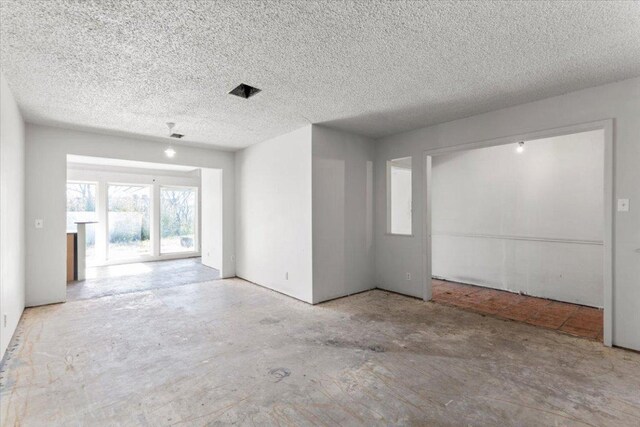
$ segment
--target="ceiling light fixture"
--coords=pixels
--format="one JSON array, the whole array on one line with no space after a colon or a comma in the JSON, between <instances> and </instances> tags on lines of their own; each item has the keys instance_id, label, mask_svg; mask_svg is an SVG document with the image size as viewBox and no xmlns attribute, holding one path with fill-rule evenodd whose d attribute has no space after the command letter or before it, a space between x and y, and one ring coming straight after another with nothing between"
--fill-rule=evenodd
<instances>
[{"instance_id":1,"label":"ceiling light fixture","mask_svg":"<svg viewBox=\"0 0 640 427\"><path fill-rule=\"evenodd\" d=\"M172 158L175 156L176 152L170 145L164 152L165 154L168 158ZM176 137L173 135L179 135L174 133L173 132L173 128L175 127L175 123L171 122L167 122L167 125L169 129L169 136L172 137ZM178 138L179 138L183 137L182 136L181 134Z\"/></svg>"},{"instance_id":2,"label":"ceiling light fixture","mask_svg":"<svg viewBox=\"0 0 640 427\"><path fill-rule=\"evenodd\" d=\"M519 154L520 153L524 152L524 141L519 141L521 142L518 142L516 150Z\"/></svg>"}]
</instances>

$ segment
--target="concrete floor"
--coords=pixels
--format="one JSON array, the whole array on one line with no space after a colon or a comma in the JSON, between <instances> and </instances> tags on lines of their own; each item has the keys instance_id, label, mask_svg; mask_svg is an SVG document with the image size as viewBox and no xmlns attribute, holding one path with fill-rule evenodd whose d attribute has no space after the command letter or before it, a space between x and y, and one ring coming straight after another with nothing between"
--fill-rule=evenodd
<instances>
[{"instance_id":1,"label":"concrete floor","mask_svg":"<svg viewBox=\"0 0 640 427\"><path fill-rule=\"evenodd\" d=\"M73 282L67 284L67 301L86 299L159 288L168 287L214 280L220 277L218 270L202 265L200 256L192 258L124 264L98 267L89 267L86 271L86 280Z\"/></svg>"},{"instance_id":2,"label":"concrete floor","mask_svg":"<svg viewBox=\"0 0 640 427\"><path fill-rule=\"evenodd\" d=\"M150 290L27 309L5 360L0 387L1 426L110 425L214 425L232 423L244 425L539 425L637 426L640 422L640 353L605 347L593 341L377 290L313 306L237 279L232 279Z\"/></svg>"}]
</instances>

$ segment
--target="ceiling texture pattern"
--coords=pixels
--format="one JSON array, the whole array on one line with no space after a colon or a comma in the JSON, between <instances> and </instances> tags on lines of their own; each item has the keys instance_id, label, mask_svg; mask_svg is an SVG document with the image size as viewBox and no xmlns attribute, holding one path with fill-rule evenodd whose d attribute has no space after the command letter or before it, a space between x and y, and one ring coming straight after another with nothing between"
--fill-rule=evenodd
<instances>
[{"instance_id":1,"label":"ceiling texture pattern","mask_svg":"<svg viewBox=\"0 0 640 427\"><path fill-rule=\"evenodd\" d=\"M27 121L66 126L87 127L160 137L167 135L166 121L177 122L175 131L186 135L183 140L236 150L311 123L321 123L375 138L640 75L640 2L514 2L292 1L142 1L2 0L0 8L0 64ZM226 94L242 82L263 90L249 100Z\"/></svg>"}]
</instances>

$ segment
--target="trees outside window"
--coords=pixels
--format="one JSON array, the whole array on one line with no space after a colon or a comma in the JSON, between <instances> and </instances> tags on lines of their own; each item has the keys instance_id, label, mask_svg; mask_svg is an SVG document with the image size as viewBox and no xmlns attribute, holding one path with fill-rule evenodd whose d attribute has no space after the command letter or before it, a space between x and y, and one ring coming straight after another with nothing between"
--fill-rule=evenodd
<instances>
[{"instance_id":1,"label":"trees outside window","mask_svg":"<svg viewBox=\"0 0 640 427\"><path fill-rule=\"evenodd\" d=\"M198 210L198 187L149 184L97 183L68 181L67 186L67 230L76 231L76 221L100 221L97 225L93 224L87 225L87 265L97 265L112 261L131 260L169 254L197 252L199 247ZM96 246L96 234L99 240Z\"/></svg>"},{"instance_id":2,"label":"trees outside window","mask_svg":"<svg viewBox=\"0 0 640 427\"><path fill-rule=\"evenodd\" d=\"M76 231L77 227L76 222L87 221L97 221L96 206L96 194L97 186L95 183L79 182L68 182L66 190L67 203L66 214L66 227L68 231ZM93 223L86 226L86 257L89 264L95 262L95 247L96 229Z\"/></svg>"},{"instance_id":3,"label":"trees outside window","mask_svg":"<svg viewBox=\"0 0 640 427\"><path fill-rule=\"evenodd\" d=\"M134 258L143 255L147 255L151 253L150 234L150 187L146 186L126 185L113 185L109 184L108 190L109 259Z\"/></svg>"},{"instance_id":4,"label":"trees outside window","mask_svg":"<svg viewBox=\"0 0 640 427\"><path fill-rule=\"evenodd\" d=\"M160 191L161 212L161 253L171 253L193 251L195 250L196 224L196 189L185 187L162 187Z\"/></svg>"}]
</instances>

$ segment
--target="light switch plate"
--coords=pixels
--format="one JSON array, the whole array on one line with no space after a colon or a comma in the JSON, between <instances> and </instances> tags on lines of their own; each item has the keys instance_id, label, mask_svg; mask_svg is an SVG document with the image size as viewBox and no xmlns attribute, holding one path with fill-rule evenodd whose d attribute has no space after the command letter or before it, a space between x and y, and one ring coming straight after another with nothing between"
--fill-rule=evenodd
<instances>
[{"instance_id":1,"label":"light switch plate","mask_svg":"<svg viewBox=\"0 0 640 427\"><path fill-rule=\"evenodd\" d=\"M628 212L629 210L629 199L618 199L617 202L617 211L620 212Z\"/></svg>"},{"instance_id":2,"label":"light switch plate","mask_svg":"<svg viewBox=\"0 0 640 427\"><path fill-rule=\"evenodd\" d=\"M43 228L43 219L36 219L35 222L35 228L39 229Z\"/></svg>"}]
</instances>

